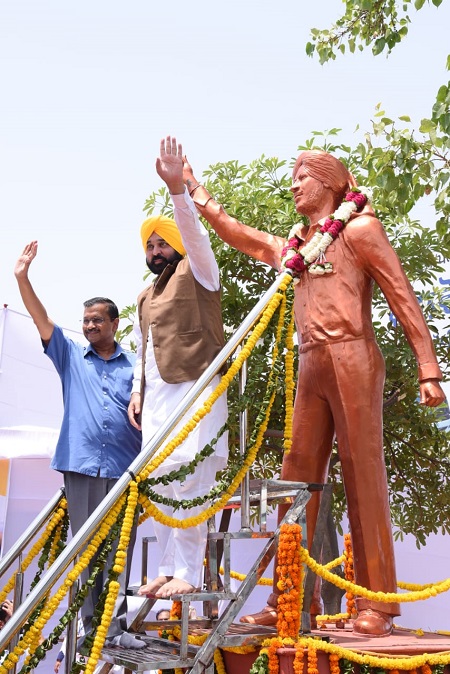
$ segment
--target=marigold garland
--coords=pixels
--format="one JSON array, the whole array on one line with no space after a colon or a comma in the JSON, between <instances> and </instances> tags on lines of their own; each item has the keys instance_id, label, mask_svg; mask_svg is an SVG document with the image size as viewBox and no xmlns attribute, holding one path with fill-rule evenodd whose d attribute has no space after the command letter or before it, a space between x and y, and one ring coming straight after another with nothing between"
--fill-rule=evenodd
<instances>
[{"instance_id":1,"label":"marigold garland","mask_svg":"<svg viewBox=\"0 0 450 674\"><path fill-rule=\"evenodd\" d=\"M307 670L308 674L318 674L318 660L316 648L312 646L308 648L307 663Z\"/></svg>"},{"instance_id":2,"label":"marigold garland","mask_svg":"<svg viewBox=\"0 0 450 674\"><path fill-rule=\"evenodd\" d=\"M398 581L397 586L402 589L417 590L423 590L434 587L434 583L422 584L405 583ZM345 562L345 553L339 557L320 567L324 570L328 571ZM348 612L330 615L322 615L316 617L322 622L332 619L347 619L350 617ZM248 575L230 570L230 577L240 581L244 581ZM273 583L273 578L264 577L259 579L257 584L271 586ZM437 633L449 636L450 632L444 631L438 631ZM332 581L336 577L334 573L332 576L325 579ZM223 567L219 567L219 572L222 576L224 572ZM416 632L420 633L420 630Z\"/></svg>"},{"instance_id":3,"label":"marigold garland","mask_svg":"<svg viewBox=\"0 0 450 674\"><path fill-rule=\"evenodd\" d=\"M299 524L290 524L286 523L281 525L277 553L278 557L277 574L278 578L277 587L280 592L277 604L277 633L282 638L295 638L299 635L303 597L303 569L300 556L301 538L301 528Z\"/></svg>"},{"instance_id":4,"label":"marigold garland","mask_svg":"<svg viewBox=\"0 0 450 674\"><path fill-rule=\"evenodd\" d=\"M182 602L180 601L173 601L172 604L170 611L169 619L172 620L180 620L182 615Z\"/></svg>"},{"instance_id":5,"label":"marigold garland","mask_svg":"<svg viewBox=\"0 0 450 674\"><path fill-rule=\"evenodd\" d=\"M422 590L433 587L434 583L420 584L409 583L398 581L397 584L398 588L402 589L407 590L415 591Z\"/></svg>"},{"instance_id":6,"label":"marigold garland","mask_svg":"<svg viewBox=\"0 0 450 674\"><path fill-rule=\"evenodd\" d=\"M438 582L422 590L410 592L404 594L375 592L358 585L345 580L327 570L321 565L311 558L307 550L302 547L301 552L302 561L315 573L323 579L332 583L344 590L353 592L356 595L372 600L386 603L395 601L404 603L426 599L448 591L450 588L450 578Z\"/></svg>"},{"instance_id":7,"label":"marigold garland","mask_svg":"<svg viewBox=\"0 0 450 674\"><path fill-rule=\"evenodd\" d=\"M22 563L20 569L23 574L27 568L28 568L33 560L41 551L52 534L54 530L65 516L67 511L67 503L66 499L62 497L56 509L51 516L40 538L35 542ZM5 585L0 594L0 605L14 588L17 571L15 571Z\"/></svg>"},{"instance_id":8,"label":"marigold garland","mask_svg":"<svg viewBox=\"0 0 450 674\"><path fill-rule=\"evenodd\" d=\"M121 528L119 540L112 569L115 579L110 580L106 599L101 618L100 624L97 628L93 643L88 660L84 668L86 674L93 674L101 654L112 618L116 601L120 590L120 584L117 580L124 570L126 563L127 551L134 523L136 509L138 502L138 490L137 483L132 480L128 488L127 503L124 517Z\"/></svg>"},{"instance_id":9,"label":"marigold garland","mask_svg":"<svg viewBox=\"0 0 450 674\"><path fill-rule=\"evenodd\" d=\"M295 384L294 361L294 341L293 337L295 328L294 315L292 309L287 329L286 338L285 367L285 411L284 434L284 452L287 453L291 450L292 445L293 425L294 399Z\"/></svg>"},{"instance_id":10,"label":"marigold garland","mask_svg":"<svg viewBox=\"0 0 450 674\"><path fill-rule=\"evenodd\" d=\"M58 517L58 521L55 530L55 534L53 539L49 557L49 566L51 566L62 551L64 549L67 539L69 524L69 517L66 498L62 498L56 513Z\"/></svg>"},{"instance_id":11,"label":"marigold garland","mask_svg":"<svg viewBox=\"0 0 450 674\"><path fill-rule=\"evenodd\" d=\"M320 627L322 627L324 623L330 622L345 621L349 619L349 615L346 611L345 613L327 614L323 614L315 616Z\"/></svg>"},{"instance_id":12,"label":"marigold garland","mask_svg":"<svg viewBox=\"0 0 450 674\"><path fill-rule=\"evenodd\" d=\"M336 664L342 659L359 665L363 665L373 668L396 671L419 669L425 666L446 665L450 664L450 652L416 655L418 656L398 656L390 657L359 652L338 646L334 644L308 637L301 636L294 641L290 639L281 639L277 637L263 641L261 650L253 671L262 671L266 655L269 661L266 671L275 673L279 668L276 650L283 648L290 648L301 649L308 653L308 660L310 649L316 654L311 657L311 664L308 663L308 673L317 663L317 651L327 653L332 659L330 663L330 672L338 673Z\"/></svg>"},{"instance_id":13,"label":"marigold garland","mask_svg":"<svg viewBox=\"0 0 450 674\"><path fill-rule=\"evenodd\" d=\"M344 534L344 554L345 558L344 571L345 579L352 583L355 583L355 578L353 560L353 552L351 538L350 534ZM347 602L346 605L348 616L351 617L356 611L356 606L354 594L350 591L346 591L346 598Z\"/></svg>"},{"instance_id":14,"label":"marigold garland","mask_svg":"<svg viewBox=\"0 0 450 674\"><path fill-rule=\"evenodd\" d=\"M258 646L254 645L249 645L247 646L242 646L228 647L222 646L220 650L239 654L247 654L253 652L255 652L258 648Z\"/></svg>"},{"instance_id":15,"label":"marigold garland","mask_svg":"<svg viewBox=\"0 0 450 674\"><path fill-rule=\"evenodd\" d=\"M59 545L62 534L61 528L60 524L55 530L55 535L52 541L48 561L49 567L52 566L58 555Z\"/></svg>"},{"instance_id":16,"label":"marigold garland","mask_svg":"<svg viewBox=\"0 0 450 674\"><path fill-rule=\"evenodd\" d=\"M222 654L220 650L221 649L216 649L214 653L214 662L216 669L217 674L227 674Z\"/></svg>"},{"instance_id":17,"label":"marigold garland","mask_svg":"<svg viewBox=\"0 0 450 674\"><path fill-rule=\"evenodd\" d=\"M343 553L341 556L323 565L323 568L330 570L340 565L344 562L345 562L345 556Z\"/></svg>"},{"instance_id":18,"label":"marigold garland","mask_svg":"<svg viewBox=\"0 0 450 674\"><path fill-rule=\"evenodd\" d=\"M71 571L69 571L61 586L49 600L46 606L36 619L33 625L29 625L29 629L25 632L15 648L5 659L0 667L0 674L7 674L8 670L16 663L21 655L32 646L36 637L43 629L65 597L70 588L89 564L92 558L97 552L101 544L106 537L117 516L120 511L125 500L125 496L122 496L105 517L97 532ZM44 657L44 651L41 656Z\"/></svg>"},{"instance_id":19,"label":"marigold garland","mask_svg":"<svg viewBox=\"0 0 450 674\"><path fill-rule=\"evenodd\" d=\"M273 582L272 578L265 577L261 577L256 584L263 586L272 586ZM230 570L230 577L237 580L242 581L246 579L247 575ZM222 575L224 574L224 568L221 566L219 569L219 574Z\"/></svg>"},{"instance_id":20,"label":"marigold garland","mask_svg":"<svg viewBox=\"0 0 450 674\"><path fill-rule=\"evenodd\" d=\"M338 655L332 653L329 657L330 673L331 674L340 674L339 658Z\"/></svg>"},{"instance_id":21,"label":"marigold garland","mask_svg":"<svg viewBox=\"0 0 450 674\"><path fill-rule=\"evenodd\" d=\"M283 643L282 639L278 638L271 639L266 651L268 658L268 668L269 674L279 674L279 661L277 653L278 649L283 647Z\"/></svg>"},{"instance_id":22,"label":"marigold garland","mask_svg":"<svg viewBox=\"0 0 450 674\"><path fill-rule=\"evenodd\" d=\"M295 654L293 664L293 670L294 674L303 674L304 668L304 650L301 644L297 643L295 645ZM331 672L331 674L339 674L339 672L335 673Z\"/></svg>"}]
</instances>

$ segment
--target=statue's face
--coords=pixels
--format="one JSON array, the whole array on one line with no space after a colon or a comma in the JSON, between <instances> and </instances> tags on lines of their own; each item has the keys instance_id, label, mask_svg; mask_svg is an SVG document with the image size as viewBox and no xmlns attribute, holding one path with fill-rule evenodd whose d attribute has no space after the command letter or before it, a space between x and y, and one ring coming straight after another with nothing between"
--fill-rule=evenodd
<instances>
[{"instance_id":1,"label":"statue's face","mask_svg":"<svg viewBox=\"0 0 450 674\"><path fill-rule=\"evenodd\" d=\"M320 207L323 195L325 189L323 183L307 174L302 164L297 170L293 176L293 184L291 188L295 204L296 211L300 214L308 216L316 212Z\"/></svg>"}]
</instances>

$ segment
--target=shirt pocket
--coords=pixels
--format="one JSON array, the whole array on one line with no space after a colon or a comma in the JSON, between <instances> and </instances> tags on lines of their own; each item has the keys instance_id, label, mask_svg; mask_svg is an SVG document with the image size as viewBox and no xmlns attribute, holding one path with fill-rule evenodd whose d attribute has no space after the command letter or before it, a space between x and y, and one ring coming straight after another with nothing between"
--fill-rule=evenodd
<instances>
[{"instance_id":1,"label":"shirt pocket","mask_svg":"<svg viewBox=\"0 0 450 674\"><path fill-rule=\"evenodd\" d=\"M311 278L315 281L319 279L324 280L328 278L332 277L336 274L337 268L336 242L332 242L327 248L324 254L324 258L323 262L331 263L332 268L326 272L322 274L313 273L307 272Z\"/></svg>"}]
</instances>

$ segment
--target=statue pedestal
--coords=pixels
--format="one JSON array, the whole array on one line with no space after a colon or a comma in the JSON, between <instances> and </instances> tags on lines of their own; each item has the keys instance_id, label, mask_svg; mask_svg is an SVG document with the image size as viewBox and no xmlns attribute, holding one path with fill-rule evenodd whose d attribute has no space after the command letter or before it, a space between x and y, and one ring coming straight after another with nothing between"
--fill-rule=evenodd
<instances>
[{"instance_id":1,"label":"statue pedestal","mask_svg":"<svg viewBox=\"0 0 450 674\"><path fill-rule=\"evenodd\" d=\"M296 651L295 648L286 648L277 649L277 653L279 661L279 674L294 674L294 667L293 665ZM330 670L328 654L318 651L317 654L317 666L319 674L329 674ZM305 650L303 665L303 674L308 674L308 668L307 653Z\"/></svg>"},{"instance_id":2,"label":"statue pedestal","mask_svg":"<svg viewBox=\"0 0 450 674\"><path fill-rule=\"evenodd\" d=\"M221 651L224 662L225 668L227 674L247 674L250 670L256 659L259 655L260 649L259 647L255 651L243 654L224 650Z\"/></svg>"}]
</instances>

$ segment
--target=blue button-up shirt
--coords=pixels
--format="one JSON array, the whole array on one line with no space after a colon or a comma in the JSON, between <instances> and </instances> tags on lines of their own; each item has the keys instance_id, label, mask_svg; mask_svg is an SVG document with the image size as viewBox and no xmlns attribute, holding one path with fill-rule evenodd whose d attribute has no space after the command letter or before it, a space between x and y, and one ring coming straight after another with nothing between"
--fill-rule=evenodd
<instances>
[{"instance_id":1,"label":"blue button-up shirt","mask_svg":"<svg viewBox=\"0 0 450 674\"><path fill-rule=\"evenodd\" d=\"M60 434L51 467L61 472L70 471L96 477L119 478L134 460L141 449L141 433L132 427L128 420L127 411L130 397L135 356L124 351L117 343L114 355L107 360L100 357L91 345L85 347L66 337L60 327L55 326L52 336L44 351L52 361L62 381L64 408L64 414Z\"/></svg>"}]
</instances>

